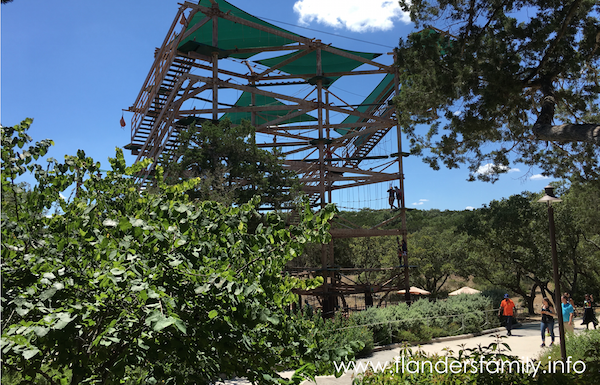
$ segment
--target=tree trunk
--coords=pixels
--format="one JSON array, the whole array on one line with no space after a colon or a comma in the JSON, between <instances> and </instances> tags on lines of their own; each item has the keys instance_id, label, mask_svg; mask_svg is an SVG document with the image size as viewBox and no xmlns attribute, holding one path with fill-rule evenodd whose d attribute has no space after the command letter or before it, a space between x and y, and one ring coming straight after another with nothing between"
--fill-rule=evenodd
<instances>
[{"instance_id":1,"label":"tree trunk","mask_svg":"<svg viewBox=\"0 0 600 385\"><path fill-rule=\"evenodd\" d=\"M533 286L531 290L529 298L527 299L528 311L529 315L534 315L535 313L534 307L534 303L536 295L536 290L538 286L538 285L537 281Z\"/></svg>"},{"instance_id":2,"label":"tree trunk","mask_svg":"<svg viewBox=\"0 0 600 385\"><path fill-rule=\"evenodd\" d=\"M585 142L600 145L600 125L596 124L566 124L555 126L548 124L543 125L536 122L533 127L533 134L540 140L562 143L571 142Z\"/></svg>"},{"instance_id":3,"label":"tree trunk","mask_svg":"<svg viewBox=\"0 0 600 385\"><path fill-rule=\"evenodd\" d=\"M568 142L585 142L600 145L600 125L596 124L566 124L555 126L552 123L554 116L556 102L552 80L545 76L541 81L541 89L544 95L542 101L541 111L535 124L532 129L535 136L540 140L563 143Z\"/></svg>"},{"instance_id":4,"label":"tree trunk","mask_svg":"<svg viewBox=\"0 0 600 385\"><path fill-rule=\"evenodd\" d=\"M547 284L547 283L542 284L539 285L541 289L541 292L543 297L546 297L551 301L549 302L553 304L552 298L553 300L554 296L553 292L548 289Z\"/></svg>"}]
</instances>

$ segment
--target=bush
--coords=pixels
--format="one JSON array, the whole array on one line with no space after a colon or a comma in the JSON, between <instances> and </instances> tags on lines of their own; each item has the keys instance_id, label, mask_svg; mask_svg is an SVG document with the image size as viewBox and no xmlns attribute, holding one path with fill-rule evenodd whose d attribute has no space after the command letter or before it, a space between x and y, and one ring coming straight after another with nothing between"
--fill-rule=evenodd
<instances>
[{"instance_id":1,"label":"bush","mask_svg":"<svg viewBox=\"0 0 600 385\"><path fill-rule=\"evenodd\" d=\"M185 193L200 183L199 179L191 179L174 186L164 186L161 168L155 168L157 186L151 191L139 192L132 177L149 165L149 160L127 168L121 149L111 161L111 170L101 174L100 165L80 150L76 156L66 156L64 164L49 158L47 168L33 162L46 153L51 141L30 145L31 139L26 133L32 120L27 120L13 128L1 127L1 184L2 190L1 231L1 262L2 374L18 372L24 383L41 383L43 377L62 384L101 383L122 383L129 373L140 371L147 374L149 380L176 383L210 383L224 376L243 375L253 382L276 383L277 377L274 367L280 362L311 350L301 329L295 328L285 310L296 299L291 290L298 287L305 289L317 286L319 281L301 281L281 274L285 264L301 252L305 243L328 241L327 222L333 215L334 207L328 207L316 214L303 209L299 224L288 227L275 212L258 213L258 198L237 207L226 207L215 202L192 202ZM25 191L14 181L28 170L33 173L37 182L33 190ZM76 195L66 200L60 197L72 185L76 186ZM52 208L56 211L48 216L45 211Z\"/></svg>"},{"instance_id":2,"label":"bush","mask_svg":"<svg viewBox=\"0 0 600 385\"><path fill-rule=\"evenodd\" d=\"M345 362L352 361L356 358L366 356L371 353L374 346L372 332L365 326L358 325L352 320L341 313L337 313L335 317L330 319L323 319L319 310L315 313L310 315L304 314L296 318L296 322L305 326L309 324L312 328L307 334L307 338L312 349L303 356L297 358L302 363L306 363L310 362L315 364L317 373L321 375L342 373L334 370L334 362ZM297 364L297 362L289 362L290 365Z\"/></svg>"},{"instance_id":3,"label":"bush","mask_svg":"<svg viewBox=\"0 0 600 385\"><path fill-rule=\"evenodd\" d=\"M385 308L370 308L362 312L352 314L350 318L358 325L365 325L371 330L375 344L382 345L400 342L426 342L435 337L479 332L486 328L498 326L498 320L491 310L493 309L491 300L485 296L477 295L461 295L442 301L431 302L425 299L421 299L415 302L409 307L405 303Z\"/></svg>"},{"instance_id":4,"label":"bush","mask_svg":"<svg viewBox=\"0 0 600 385\"><path fill-rule=\"evenodd\" d=\"M585 376L591 376L595 375L599 381L596 383L600 383L600 330L587 330L577 334L566 334L566 351L568 358L570 355L572 363L580 360L586 363L586 369ZM554 345L543 352L540 357L540 361L543 367L547 368L549 361L555 361L561 357L560 349L560 345Z\"/></svg>"},{"instance_id":5,"label":"bush","mask_svg":"<svg viewBox=\"0 0 600 385\"><path fill-rule=\"evenodd\" d=\"M413 352L410 348L401 348L401 355L405 358L404 365L389 366L384 370L376 372L371 370L359 375L355 380L354 384L359 385L449 385L462 384L485 385L502 385L506 384L519 385L547 384L564 385L594 385L600 383L600 377L596 366L593 371L588 367L586 373L579 375L572 373L562 374L546 373L541 366L538 370L535 377L530 373L513 370L505 370L496 374L493 365L490 372L477 370L473 371L469 361L479 362L518 361L520 357L507 355L497 349L506 344L502 342L503 337L499 337L497 341L487 346L460 350L457 355L449 354L448 356L428 355L420 351ZM454 368L468 368L464 370L443 370L446 359L448 363L446 367L452 369L451 362L461 362ZM591 337L588 347L597 352L596 337ZM439 372L434 369L441 363Z\"/></svg>"},{"instance_id":6,"label":"bush","mask_svg":"<svg viewBox=\"0 0 600 385\"><path fill-rule=\"evenodd\" d=\"M382 309L373 307L363 311L351 314L350 319L357 325L365 325L371 331L375 345L384 345L392 343L392 334L393 336L392 322L398 320L399 315L403 313L402 305L398 305L397 314L387 308ZM408 308L405 304L404 307Z\"/></svg>"}]
</instances>

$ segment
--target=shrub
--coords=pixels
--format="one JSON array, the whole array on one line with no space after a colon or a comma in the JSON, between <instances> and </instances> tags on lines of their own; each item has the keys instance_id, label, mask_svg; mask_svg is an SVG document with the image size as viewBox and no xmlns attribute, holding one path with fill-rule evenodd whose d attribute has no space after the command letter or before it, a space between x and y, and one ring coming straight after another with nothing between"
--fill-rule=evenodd
<instances>
[{"instance_id":1,"label":"shrub","mask_svg":"<svg viewBox=\"0 0 600 385\"><path fill-rule=\"evenodd\" d=\"M461 295L442 301L431 302L425 299L421 299L415 302L409 307L405 303L385 308L370 308L362 312L352 314L350 318L358 325L365 325L371 330L375 344L382 345L398 342L425 342L435 337L478 332L484 328L498 326L498 319L489 311L493 309L491 300L485 296L477 295Z\"/></svg>"},{"instance_id":2,"label":"shrub","mask_svg":"<svg viewBox=\"0 0 600 385\"><path fill-rule=\"evenodd\" d=\"M567 356L570 356L572 362L581 361L585 362L586 366L585 376L591 376L596 375L600 384L600 330L587 330L577 334L566 334L566 350ZM553 361L561 358L560 345L555 345L543 351L540 357L540 361L543 367L547 368L549 361Z\"/></svg>"},{"instance_id":3,"label":"shrub","mask_svg":"<svg viewBox=\"0 0 600 385\"><path fill-rule=\"evenodd\" d=\"M369 308L369 309L356 313L352 313L350 317L356 325L366 325L372 333L375 345L383 345L392 343L392 336L393 334L391 322L396 321L395 317L385 317L390 312L385 309L375 308Z\"/></svg>"},{"instance_id":4,"label":"shrub","mask_svg":"<svg viewBox=\"0 0 600 385\"><path fill-rule=\"evenodd\" d=\"M498 337L497 341L485 347L460 350L455 356L451 353L446 356L434 355L428 355L419 350L415 351L410 348L401 348L401 354L405 359L404 364L389 366L384 370L376 372L371 370L359 375L355 380L354 385L448 385L463 384L486 385L502 385L506 384L519 385L547 384L564 385L586 385L599 384L600 376L597 370L593 371L588 370L585 374L579 375L572 373L563 374L545 373L542 368L538 369L535 377L530 373L514 370L495 373L493 367L490 372L486 371L472 370L469 361L479 362L518 361L520 357L507 355L500 351L497 347L505 345L509 349L511 348L501 341L504 337ZM464 370L448 370L444 373L443 367L445 361L449 362L446 367L451 368L451 362L461 362L455 368L468 368ZM435 370L438 362L442 363L439 372ZM407 364L410 360L411 364Z\"/></svg>"},{"instance_id":5,"label":"shrub","mask_svg":"<svg viewBox=\"0 0 600 385\"><path fill-rule=\"evenodd\" d=\"M139 192L132 177L149 165L149 160L127 168L121 149L111 161L111 170L102 175L99 165L80 150L76 156L66 156L64 164L50 158L47 168L33 162L46 153L51 141L30 145L31 139L26 133L32 120L28 120L12 128L1 127L1 180L2 194L1 231L1 260L2 374L18 371L24 383L41 383L43 377L62 384L99 383L121 383L131 371L142 370L150 380L177 383L211 383L221 377L242 375L254 382L269 383L278 382L274 367L280 362L309 350L305 336L296 328L285 311L294 300L293 289L315 287L319 282L306 283L281 274L285 264L301 252L305 243L327 241L327 222L333 215L333 206L316 214L303 209L299 224L288 227L274 211L262 214L257 211L258 198L237 207L228 207L212 202L192 202L185 193L200 182L196 178L174 186L164 186L160 167L155 170L157 185L154 191ZM33 173L37 182L32 191L24 191L14 181L28 170ZM76 195L69 200L60 196L70 185L77 185ZM47 216L43 210L57 207L57 212Z\"/></svg>"}]
</instances>

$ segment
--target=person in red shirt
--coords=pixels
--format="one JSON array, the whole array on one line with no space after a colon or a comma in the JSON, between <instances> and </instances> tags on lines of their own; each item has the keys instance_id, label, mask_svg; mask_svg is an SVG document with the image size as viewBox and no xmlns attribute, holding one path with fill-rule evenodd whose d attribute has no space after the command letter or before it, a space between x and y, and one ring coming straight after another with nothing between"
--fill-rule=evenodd
<instances>
[{"instance_id":1,"label":"person in red shirt","mask_svg":"<svg viewBox=\"0 0 600 385\"><path fill-rule=\"evenodd\" d=\"M511 331L515 305L513 301L509 298L509 294L504 294L504 300L501 302L500 307L498 314L500 316L504 315L506 323L507 335L510 336L512 335Z\"/></svg>"}]
</instances>

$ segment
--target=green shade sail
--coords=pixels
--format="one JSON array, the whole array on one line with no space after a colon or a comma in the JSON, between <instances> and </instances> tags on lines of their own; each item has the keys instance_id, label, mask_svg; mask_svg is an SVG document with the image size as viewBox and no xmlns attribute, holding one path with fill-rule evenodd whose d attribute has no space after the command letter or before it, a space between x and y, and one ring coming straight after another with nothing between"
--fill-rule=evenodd
<instances>
[{"instance_id":1,"label":"green shade sail","mask_svg":"<svg viewBox=\"0 0 600 385\"><path fill-rule=\"evenodd\" d=\"M212 36L213 23L210 21L206 23L179 44L178 50L186 53L192 51L204 54L210 53L213 50L218 51L220 57L229 56L242 59L250 57L257 53L251 53L239 54L231 53L231 50L251 48L284 46L295 41L285 38L263 31L236 23L219 17L218 22L218 47L213 47ZM296 36L301 36L261 20L258 18L247 13L223 0L216 0L220 10L231 15L236 16L248 21ZM189 24L187 30L191 29L195 25L205 19L206 15L199 11L192 19ZM209 0L200 0L198 4L209 8L213 6ZM228 50L228 54L223 53Z\"/></svg>"},{"instance_id":2,"label":"green shade sail","mask_svg":"<svg viewBox=\"0 0 600 385\"><path fill-rule=\"evenodd\" d=\"M288 113L298 111L298 109L290 106L292 108L286 110L266 111L256 112L256 126L260 125L284 116ZM233 124L240 124L244 120L251 121L251 112L231 112L223 115L222 119L229 118ZM285 104L272 97L257 94L255 97L255 104L258 106L282 106ZM297 122L303 122L316 121L316 118L308 114L304 114L278 123L279 125ZM245 107L252 105L252 96L250 92L243 92L234 106Z\"/></svg>"},{"instance_id":3,"label":"green shade sail","mask_svg":"<svg viewBox=\"0 0 600 385\"><path fill-rule=\"evenodd\" d=\"M394 74L387 74L372 92L370 93L356 110L363 113L370 113L381 105L389 96L393 92L394 84ZM342 123L357 123L364 121L365 119L361 117L353 115L349 115ZM342 135L346 135L352 129L343 128L339 128L334 130ZM361 137L357 138L356 143L360 144L364 138L362 135Z\"/></svg>"},{"instance_id":4,"label":"green shade sail","mask_svg":"<svg viewBox=\"0 0 600 385\"><path fill-rule=\"evenodd\" d=\"M365 63L361 61L345 57L323 50L321 53L321 58L323 75L327 76L328 73L351 71ZM317 52L313 51L283 66L278 68L278 70L295 75L316 75L317 61ZM297 51L288 54L272 58L256 61L259 63L268 67L275 66L299 53ZM338 49L341 51L355 55L368 60L371 60L381 55L377 53L368 53ZM329 84L339 77L332 77Z\"/></svg>"}]
</instances>

